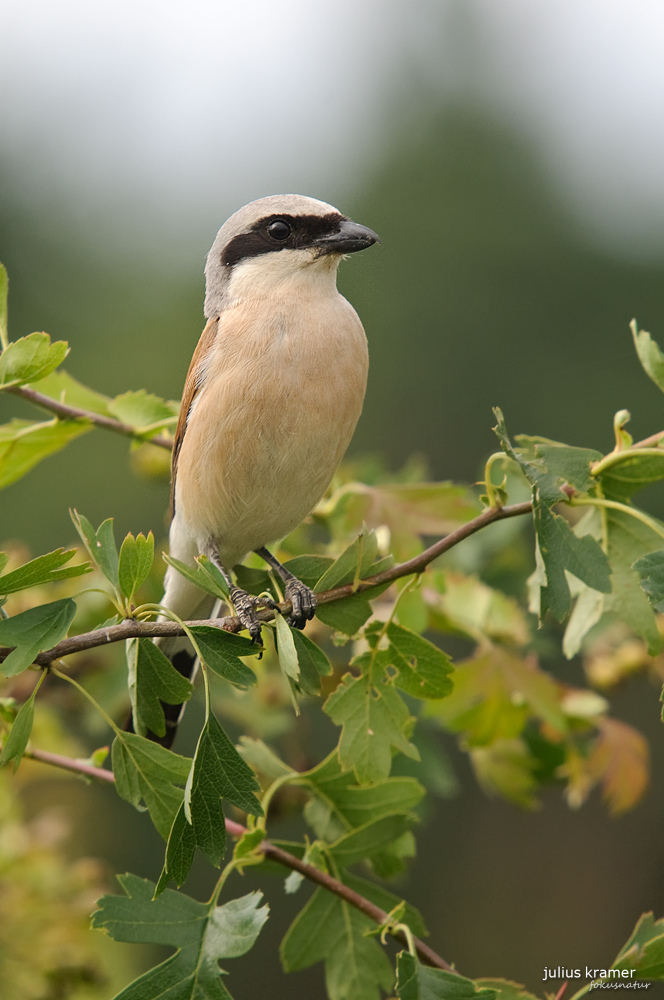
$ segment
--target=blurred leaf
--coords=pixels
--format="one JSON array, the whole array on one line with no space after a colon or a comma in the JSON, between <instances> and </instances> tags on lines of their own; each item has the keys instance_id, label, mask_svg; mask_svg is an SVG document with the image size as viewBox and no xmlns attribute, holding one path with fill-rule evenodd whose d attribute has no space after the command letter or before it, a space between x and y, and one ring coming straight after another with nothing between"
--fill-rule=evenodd
<instances>
[{"instance_id":1,"label":"blurred leaf","mask_svg":"<svg viewBox=\"0 0 664 1000\"><path fill-rule=\"evenodd\" d=\"M187 782L193 760L181 756L139 735L123 732L117 734L112 745L112 766L116 781L116 790L121 797L140 810L144 801L154 825L163 838L167 840L176 814L183 800L184 792L179 786Z\"/></svg>"},{"instance_id":2,"label":"blurred leaf","mask_svg":"<svg viewBox=\"0 0 664 1000\"><path fill-rule=\"evenodd\" d=\"M40 380L36 388L42 394L73 407L86 410L106 416L110 415L108 409L110 398L84 385L63 370L52 372Z\"/></svg>"},{"instance_id":3,"label":"blurred leaf","mask_svg":"<svg viewBox=\"0 0 664 1000\"><path fill-rule=\"evenodd\" d=\"M8 321L8 308L7 304L8 294L8 278L7 271L4 265L0 263L0 347L7 341Z\"/></svg>"},{"instance_id":4,"label":"blurred leaf","mask_svg":"<svg viewBox=\"0 0 664 1000\"><path fill-rule=\"evenodd\" d=\"M638 635L646 641L649 653L655 655L662 650L663 642L658 630L654 611L646 595L641 588L639 574L633 567L640 558L661 548L662 537L649 527L623 511L607 509L602 512L605 528L608 538L608 555L612 569L612 594L605 599L605 610L612 611Z\"/></svg>"},{"instance_id":5,"label":"blurred leaf","mask_svg":"<svg viewBox=\"0 0 664 1000\"><path fill-rule=\"evenodd\" d=\"M45 458L59 451L76 438L92 430L92 425L82 421L71 421L55 419L38 423L26 420L12 419L8 424L0 425L0 489L5 487L18 480Z\"/></svg>"},{"instance_id":6,"label":"blurred leaf","mask_svg":"<svg viewBox=\"0 0 664 1000\"><path fill-rule=\"evenodd\" d=\"M374 927L373 922L343 900L319 887L291 925L282 942L280 950L282 965L286 973L306 968L319 961L325 961L325 982L330 1000L379 1000L381 988L388 993L393 983L393 972L389 961L373 937L366 937L365 932Z\"/></svg>"},{"instance_id":7,"label":"blurred leaf","mask_svg":"<svg viewBox=\"0 0 664 1000\"><path fill-rule=\"evenodd\" d=\"M165 718L162 702L172 705L178 705L190 698L194 687L189 680L177 671L171 662L149 638L133 638L127 641L127 659L129 674L129 688L134 716L135 732L145 735L144 729L148 729L158 736L163 737L166 731Z\"/></svg>"},{"instance_id":8,"label":"blurred leaf","mask_svg":"<svg viewBox=\"0 0 664 1000\"><path fill-rule=\"evenodd\" d=\"M36 332L10 343L0 355L0 385L13 384L20 384L37 381L51 372L63 361L69 351L68 344L62 340L51 344L49 334Z\"/></svg>"},{"instance_id":9,"label":"blurred leaf","mask_svg":"<svg viewBox=\"0 0 664 1000\"><path fill-rule=\"evenodd\" d=\"M259 773L264 775L271 781L287 774L295 774L294 770L278 758L273 752L263 741L243 735L239 739L238 751L245 761L249 764Z\"/></svg>"},{"instance_id":10,"label":"blurred leaf","mask_svg":"<svg viewBox=\"0 0 664 1000\"><path fill-rule=\"evenodd\" d=\"M87 562L73 566L62 568L76 553L75 549L66 550L59 548L50 553L37 557L4 576L0 576L0 594L5 595L36 586L82 575L92 571L92 567ZM0 570L6 563L0 563Z\"/></svg>"},{"instance_id":11,"label":"blurred leaf","mask_svg":"<svg viewBox=\"0 0 664 1000\"><path fill-rule=\"evenodd\" d=\"M177 417L179 410L178 404L169 402L143 390L125 392L108 403L108 412L123 423L130 425L138 430L153 425L170 423L173 417Z\"/></svg>"},{"instance_id":12,"label":"blurred leaf","mask_svg":"<svg viewBox=\"0 0 664 1000\"><path fill-rule=\"evenodd\" d=\"M649 754L648 743L640 732L623 722L610 718L600 718L595 720L600 733L594 743L587 765L591 780L601 782L603 797L612 815L619 815L633 808L642 797L649 782Z\"/></svg>"},{"instance_id":13,"label":"blurred leaf","mask_svg":"<svg viewBox=\"0 0 664 1000\"><path fill-rule=\"evenodd\" d=\"M347 673L324 704L324 710L336 724L343 726L339 749L339 758L344 770L353 768L360 784L374 783L388 778L391 765L392 747L417 760L419 754L407 737L412 727L412 719L405 704L390 682L386 683L371 670L359 678ZM373 654L368 653L356 660L357 666L366 667Z\"/></svg>"},{"instance_id":14,"label":"blurred leaf","mask_svg":"<svg viewBox=\"0 0 664 1000\"><path fill-rule=\"evenodd\" d=\"M529 631L524 613L517 601L490 587L475 577L445 571L446 590L440 594L431 587L430 574L424 576L422 586L425 597L431 606L442 611L449 623L476 640L482 636L517 645L525 645L529 638Z\"/></svg>"},{"instance_id":15,"label":"blurred leaf","mask_svg":"<svg viewBox=\"0 0 664 1000\"><path fill-rule=\"evenodd\" d=\"M613 969L635 970L639 979L664 979L664 919L654 921L652 911L641 916L631 936L620 952L612 966Z\"/></svg>"},{"instance_id":16,"label":"blurred leaf","mask_svg":"<svg viewBox=\"0 0 664 1000\"><path fill-rule=\"evenodd\" d=\"M126 896L103 896L92 918L92 927L104 931L115 940L136 943L148 943L177 948L174 955L136 980L119 995L117 1000L194 1000L230 1000L230 996L223 985L218 960L245 955L253 946L268 916L268 906L258 907L263 895L257 891L218 907L213 903L201 903L181 893L167 890L157 899L153 899L155 884L128 873L117 878Z\"/></svg>"},{"instance_id":17,"label":"blurred leaf","mask_svg":"<svg viewBox=\"0 0 664 1000\"><path fill-rule=\"evenodd\" d=\"M154 538L151 530L147 537L141 533L136 537L131 533L126 536L120 549L118 569L118 580L120 589L126 598L131 599L135 593L148 577L154 560Z\"/></svg>"},{"instance_id":18,"label":"blurred leaf","mask_svg":"<svg viewBox=\"0 0 664 1000\"><path fill-rule=\"evenodd\" d=\"M297 681L299 677L300 671L298 660L298 656L291 629L286 620L279 612L275 610L275 625L277 649L277 653L280 667L285 676Z\"/></svg>"},{"instance_id":19,"label":"blurred leaf","mask_svg":"<svg viewBox=\"0 0 664 1000\"><path fill-rule=\"evenodd\" d=\"M117 589L119 585L118 574L119 558L113 530L113 518L106 519L96 531L84 516L73 510L70 514L75 527L93 560L105 576Z\"/></svg>"},{"instance_id":20,"label":"blurred leaf","mask_svg":"<svg viewBox=\"0 0 664 1000\"><path fill-rule=\"evenodd\" d=\"M76 604L72 599L68 598L35 607L9 618L0 620L0 645L16 647L0 665L0 670L5 677L15 676L30 666L39 652L49 649L66 636L76 611Z\"/></svg>"},{"instance_id":21,"label":"blurred leaf","mask_svg":"<svg viewBox=\"0 0 664 1000\"><path fill-rule=\"evenodd\" d=\"M498 739L489 746L471 748L471 759L479 782L488 793L497 793L509 801L524 808L531 809L535 808L537 803L534 793L538 785L534 775L536 763L522 739L513 739Z\"/></svg>"},{"instance_id":22,"label":"blurred leaf","mask_svg":"<svg viewBox=\"0 0 664 1000\"><path fill-rule=\"evenodd\" d=\"M639 575L641 588L647 594L650 601L655 608L664 601L664 548L645 556L635 562L632 567ZM2 592L1 586L3 578L0 578L0 592Z\"/></svg>"},{"instance_id":23,"label":"blurred leaf","mask_svg":"<svg viewBox=\"0 0 664 1000\"><path fill-rule=\"evenodd\" d=\"M495 1000L498 995L496 989L477 988L475 983L455 973L433 968L420 964L416 957L403 950L397 957L397 978L396 991L400 1000L476 1000Z\"/></svg>"},{"instance_id":24,"label":"blurred leaf","mask_svg":"<svg viewBox=\"0 0 664 1000\"><path fill-rule=\"evenodd\" d=\"M256 674L238 658L241 656L257 655L257 646L246 637L233 634L212 626L192 626L191 630L200 649L203 662L208 668L237 687L244 689L256 683Z\"/></svg>"},{"instance_id":25,"label":"blurred leaf","mask_svg":"<svg viewBox=\"0 0 664 1000\"><path fill-rule=\"evenodd\" d=\"M167 564L195 585L205 592L223 600L227 600L228 596L227 588L223 589L200 564L195 568L185 564L166 553L162 553L162 557Z\"/></svg>"},{"instance_id":26,"label":"blurred leaf","mask_svg":"<svg viewBox=\"0 0 664 1000\"><path fill-rule=\"evenodd\" d=\"M523 987L516 983L502 979L479 978L474 981L476 986L480 988L492 989L497 991L497 996L496 1000L538 1000L534 996Z\"/></svg>"},{"instance_id":27,"label":"blurred leaf","mask_svg":"<svg viewBox=\"0 0 664 1000\"><path fill-rule=\"evenodd\" d=\"M605 600L604 595L593 589L583 586L577 598L566 628L563 640L563 652L568 659L572 658L579 652L583 639L594 625L599 621L603 613Z\"/></svg>"},{"instance_id":28,"label":"blurred leaf","mask_svg":"<svg viewBox=\"0 0 664 1000\"><path fill-rule=\"evenodd\" d=\"M636 351L642 366L646 373L657 386L664 391L664 357L657 343L647 331L639 331L635 320L629 325L633 335Z\"/></svg>"},{"instance_id":29,"label":"blurred leaf","mask_svg":"<svg viewBox=\"0 0 664 1000\"><path fill-rule=\"evenodd\" d=\"M39 683L30 696L17 713L10 732L4 743L0 757L0 767L14 760L14 773L16 772L26 750L32 730L34 718L34 705Z\"/></svg>"}]
</instances>

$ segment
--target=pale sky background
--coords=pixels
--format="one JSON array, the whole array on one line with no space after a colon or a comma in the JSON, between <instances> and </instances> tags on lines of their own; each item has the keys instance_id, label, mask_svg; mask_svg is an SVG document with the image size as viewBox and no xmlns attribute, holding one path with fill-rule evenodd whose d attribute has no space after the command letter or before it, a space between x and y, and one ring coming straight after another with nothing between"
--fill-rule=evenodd
<instances>
[{"instance_id":1,"label":"pale sky background","mask_svg":"<svg viewBox=\"0 0 664 1000\"><path fill-rule=\"evenodd\" d=\"M186 0L0 0L0 157L21 167L13 183L16 198L69 197L80 228L104 242L130 232L135 246L162 227L165 244L177 239L181 252L243 202L268 193L294 189L331 200L342 199L365 174L389 137L390 105L410 79L451 95L460 89L511 119L538 141L545 164L591 232L622 252L642 254L664 251L664 4L659 0L365 0Z\"/></svg>"}]
</instances>

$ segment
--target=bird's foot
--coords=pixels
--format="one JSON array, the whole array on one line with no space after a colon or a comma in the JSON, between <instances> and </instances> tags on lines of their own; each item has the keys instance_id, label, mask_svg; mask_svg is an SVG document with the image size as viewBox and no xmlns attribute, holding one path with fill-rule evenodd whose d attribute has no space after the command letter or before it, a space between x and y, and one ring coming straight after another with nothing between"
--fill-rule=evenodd
<instances>
[{"instance_id":1,"label":"bird's foot","mask_svg":"<svg viewBox=\"0 0 664 1000\"><path fill-rule=\"evenodd\" d=\"M250 594L238 587L234 586L230 588L230 598L237 616L245 629L247 629L253 642L261 643L261 622L255 611L260 608L268 608L272 609L277 606L273 600L266 596L255 596Z\"/></svg>"},{"instance_id":2,"label":"bird's foot","mask_svg":"<svg viewBox=\"0 0 664 1000\"><path fill-rule=\"evenodd\" d=\"M285 598L292 603L292 611L287 620L290 625L298 629L303 629L307 621L313 619L317 605L317 598L312 590L295 577L292 577L286 581L284 591Z\"/></svg>"}]
</instances>

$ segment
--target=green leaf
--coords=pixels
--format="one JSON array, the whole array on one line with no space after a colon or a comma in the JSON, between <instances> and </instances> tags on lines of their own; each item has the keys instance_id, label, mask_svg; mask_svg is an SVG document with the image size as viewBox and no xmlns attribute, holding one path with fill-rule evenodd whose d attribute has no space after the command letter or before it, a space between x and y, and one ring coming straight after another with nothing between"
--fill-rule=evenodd
<instances>
[{"instance_id":1,"label":"green leaf","mask_svg":"<svg viewBox=\"0 0 664 1000\"><path fill-rule=\"evenodd\" d=\"M637 979L664 979L664 919L654 920L652 911L641 916L631 936L620 952L611 968L623 970L635 970Z\"/></svg>"},{"instance_id":2,"label":"green leaf","mask_svg":"<svg viewBox=\"0 0 664 1000\"><path fill-rule=\"evenodd\" d=\"M178 672L171 662L149 638L133 638L127 641L127 659L129 674L129 688L134 716L134 727L136 732L144 736L146 728L162 738L166 733L165 717L161 702L177 706L190 698L194 687L190 681Z\"/></svg>"},{"instance_id":3,"label":"green leaf","mask_svg":"<svg viewBox=\"0 0 664 1000\"><path fill-rule=\"evenodd\" d=\"M388 815L368 823L346 834L331 844L329 849L337 863L342 867L347 867L378 854L406 831L410 829L417 819L413 814L397 815Z\"/></svg>"},{"instance_id":4,"label":"green leaf","mask_svg":"<svg viewBox=\"0 0 664 1000\"><path fill-rule=\"evenodd\" d=\"M51 372L63 361L69 350L67 342L59 341L51 344L50 337L47 333L33 333L10 344L0 355L0 385L11 384L20 384L37 381Z\"/></svg>"},{"instance_id":5,"label":"green leaf","mask_svg":"<svg viewBox=\"0 0 664 1000\"><path fill-rule=\"evenodd\" d=\"M24 755L32 730L34 718L34 705L37 692L41 683L41 679L27 700L18 712L12 724L12 728L5 742L0 755L0 766L4 765L13 760L15 773Z\"/></svg>"},{"instance_id":6,"label":"green leaf","mask_svg":"<svg viewBox=\"0 0 664 1000\"><path fill-rule=\"evenodd\" d=\"M647 486L660 481L664 478L664 450L661 455L618 455L612 463L597 478L601 485L602 495L609 499L614 499L623 502L628 501L640 490Z\"/></svg>"},{"instance_id":7,"label":"green leaf","mask_svg":"<svg viewBox=\"0 0 664 1000\"><path fill-rule=\"evenodd\" d=\"M227 587L222 587L200 564L195 568L185 564L164 552L162 556L167 564L199 588L205 592L223 600L227 600L228 596Z\"/></svg>"},{"instance_id":8,"label":"green leaf","mask_svg":"<svg viewBox=\"0 0 664 1000\"><path fill-rule=\"evenodd\" d=\"M316 820L312 824L317 836L330 840L337 839L341 831L355 829L388 815L409 813L419 804L425 793L423 786L413 778L390 778L377 784L365 786L356 785L353 771L342 772L337 753L333 753L305 776L307 784L316 797L319 808L312 814L308 809L306 818Z\"/></svg>"},{"instance_id":9,"label":"green leaf","mask_svg":"<svg viewBox=\"0 0 664 1000\"><path fill-rule=\"evenodd\" d=\"M325 624L337 631L349 636L356 635L371 615L372 611L368 597L363 594L358 593L326 604L319 605L316 611L316 617ZM371 596L376 597L382 592L379 587L371 591Z\"/></svg>"},{"instance_id":10,"label":"green leaf","mask_svg":"<svg viewBox=\"0 0 664 1000\"><path fill-rule=\"evenodd\" d=\"M593 449L578 448L543 438L518 435L516 439L521 447L517 451L526 460L527 476L532 485L537 485L540 496L548 502L557 502L563 499L562 486L567 483L579 492L588 492L596 483L596 479L591 473L591 466L602 458L601 453Z\"/></svg>"},{"instance_id":11,"label":"green leaf","mask_svg":"<svg viewBox=\"0 0 664 1000\"><path fill-rule=\"evenodd\" d=\"M559 622L571 611L571 595L565 572L570 572L589 587L602 593L611 593L611 566L599 543L589 534L579 537L575 535L569 523L561 516L554 513L542 502L534 501L533 508L535 528L546 574L546 586L540 589L540 600L541 616L548 609Z\"/></svg>"},{"instance_id":12,"label":"green leaf","mask_svg":"<svg viewBox=\"0 0 664 1000\"><path fill-rule=\"evenodd\" d=\"M93 425L82 421L54 420L38 423L26 420L14 419L7 424L0 426L0 489L6 487L22 477L45 458L59 451L76 438L92 430Z\"/></svg>"},{"instance_id":13,"label":"green leaf","mask_svg":"<svg viewBox=\"0 0 664 1000\"><path fill-rule=\"evenodd\" d=\"M377 544L375 532L364 531L358 537L324 573L318 581L315 588L316 592L321 592L353 582L359 569L359 578L362 579L367 574L377 555Z\"/></svg>"},{"instance_id":14,"label":"green leaf","mask_svg":"<svg viewBox=\"0 0 664 1000\"><path fill-rule=\"evenodd\" d=\"M608 540L607 550L612 569L612 594L605 599L605 610L613 612L637 634L646 641L650 655L656 655L661 651L663 644L658 628L653 607L641 587L639 574L633 567L640 558L661 548L662 542L661 536L645 524L623 511L609 509L601 511Z\"/></svg>"},{"instance_id":15,"label":"green leaf","mask_svg":"<svg viewBox=\"0 0 664 1000\"><path fill-rule=\"evenodd\" d=\"M200 650L203 663L218 675L223 677L237 687L244 689L256 683L256 674L238 658L241 656L256 656L257 646L246 637L233 634L212 626L192 626L191 631L195 637Z\"/></svg>"},{"instance_id":16,"label":"green leaf","mask_svg":"<svg viewBox=\"0 0 664 1000\"><path fill-rule=\"evenodd\" d=\"M275 618L277 653L281 670L286 676L291 678L296 682L299 678L300 671L297 652L291 629L286 620L278 611L275 611Z\"/></svg>"},{"instance_id":17,"label":"green leaf","mask_svg":"<svg viewBox=\"0 0 664 1000\"><path fill-rule=\"evenodd\" d=\"M641 588L648 596L651 603L656 609L661 610L658 606L664 601L664 548L644 556L635 562L632 567L639 575ZM2 578L0 578L0 593L1 591Z\"/></svg>"},{"instance_id":18,"label":"green leaf","mask_svg":"<svg viewBox=\"0 0 664 1000\"><path fill-rule=\"evenodd\" d=\"M193 861L195 846L199 847L210 863L218 867L221 863L226 849L226 833L222 799L226 799L244 811L260 816L263 810L254 793L260 789L256 776L237 751L212 712L208 709L208 717L200 736L183 808L177 814L169 837L164 872L160 881L161 888L170 877L182 884Z\"/></svg>"},{"instance_id":19,"label":"green leaf","mask_svg":"<svg viewBox=\"0 0 664 1000\"><path fill-rule=\"evenodd\" d=\"M29 561L10 573L0 576L0 594L7 595L28 588L58 581L64 579L78 576L91 572L92 568L89 563L84 563L62 569L63 565L70 561L76 553L75 549L66 550L59 548L54 551Z\"/></svg>"},{"instance_id":20,"label":"green leaf","mask_svg":"<svg viewBox=\"0 0 664 1000\"><path fill-rule=\"evenodd\" d=\"M387 627L387 636L390 644L387 655L390 659L390 664L398 670L399 674L395 681L396 686L412 696L424 699L436 699L446 697L452 691L452 683L449 676L453 669L452 661L444 652L423 637L400 625L392 622Z\"/></svg>"},{"instance_id":21,"label":"green leaf","mask_svg":"<svg viewBox=\"0 0 664 1000\"><path fill-rule=\"evenodd\" d=\"M110 398L84 385L63 370L57 370L38 381L37 391L50 398L64 403L70 406L107 416L109 416L108 406Z\"/></svg>"},{"instance_id":22,"label":"green leaf","mask_svg":"<svg viewBox=\"0 0 664 1000\"><path fill-rule=\"evenodd\" d=\"M201 903L181 893L167 889L158 899L153 899L155 884L129 874L117 878L126 896L103 896L92 918L92 927L104 931L116 941L157 944L177 948L175 954L131 984L117 996L116 1000L190 1000L231 1000L220 978L222 972L217 961L245 955L253 946L268 916L268 905L259 908L262 897L261 892L254 892L218 907L213 903Z\"/></svg>"},{"instance_id":23,"label":"green leaf","mask_svg":"<svg viewBox=\"0 0 664 1000\"><path fill-rule=\"evenodd\" d=\"M496 1000L498 994L496 989L478 988L474 982L455 973L422 965L410 952L401 951L397 957L397 978L396 991L400 1000L476 1000Z\"/></svg>"},{"instance_id":24,"label":"green leaf","mask_svg":"<svg viewBox=\"0 0 664 1000\"><path fill-rule=\"evenodd\" d=\"M4 265L0 263L0 346L7 342L8 322L8 309L7 305L8 293L8 276L7 271Z\"/></svg>"},{"instance_id":25,"label":"green leaf","mask_svg":"<svg viewBox=\"0 0 664 1000\"><path fill-rule=\"evenodd\" d=\"M154 559L154 536L150 530L147 537L141 533L136 537L130 532L123 541L120 551L118 567L118 580L121 592L130 600L140 586L148 578Z\"/></svg>"},{"instance_id":26,"label":"green leaf","mask_svg":"<svg viewBox=\"0 0 664 1000\"><path fill-rule=\"evenodd\" d=\"M113 530L113 518L106 519L95 532L91 524L84 516L73 510L70 514L75 527L94 562L110 582L117 588L119 585L118 574L119 558Z\"/></svg>"},{"instance_id":27,"label":"green leaf","mask_svg":"<svg viewBox=\"0 0 664 1000\"><path fill-rule=\"evenodd\" d=\"M300 688L306 693L314 696L319 695L321 690L320 677L332 675L333 670L329 660L325 653L306 635L302 631L294 629L292 635L298 659L300 674L298 683Z\"/></svg>"},{"instance_id":28,"label":"green leaf","mask_svg":"<svg viewBox=\"0 0 664 1000\"><path fill-rule=\"evenodd\" d=\"M647 331L639 331L635 320L630 325L638 357L645 372L658 387L664 391L664 357L657 343Z\"/></svg>"},{"instance_id":29,"label":"green leaf","mask_svg":"<svg viewBox=\"0 0 664 1000\"><path fill-rule=\"evenodd\" d=\"M163 838L167 841L175 817L182 803L184 795L183 789L177 786L185 784L191 770L192 760L181 756L139 735L122 732L117 734L112 746L112 766L116 781L116 790L121 797L140 810L144 801L154 825Z\"/></svg>"},{"instance_id":30,"label":"green leaf","mask_svg":"<svg viewBox=\"0 0 664 1000\"><path fill-rule=\"evenodd\" d=\"M165 400L142 389L137 391L131 391L121 394L108 403L108 412L122 422L131 425L138 430L153 425L173 423L173 418L178 416L179 405Z\"/></svg>"},{"instance_id":31,"label":"green leaf","mask_svg":"<svg viewBox=\"0 0 664 1000\"><path fill-rule=\"evenodd\" d=\"M306 968L319 961L325 961L325 978L329 1000L380 1000L380 990L389 991L393 983L392 968L386 956L373 937L366 937L365 933L375 927L372 921L343 900L319 887L290 927L281 945L280 952L283 969L288 972Z\"/></svg>"},{"instance_id":32,"label":"green leaf","mask_svg":"<svg viewBox=\"0 0 664 1000\"><path fill-rule=\"evenodd\" d=\"M353 768L360 784L374 783L387 778L391 767L392 747L415 759L419 757L417 750L407 737L413 722L406 706L391 684L365 675L358 677L346 673L336 689L325 703L324 710L336 724L343 727L339 748L339 757L342 767L346 770ZM374 654L364 654L364 664ZM358 658L357 663L361 665L362 658Z\"/></svg>"},{"instance_id":33,"label":"green leaf","mask_svg":"<svg viewBox=\"0 0 664 1000\"><path fill-rule=\"evenodd\" d=\"M72 599L67 598L33 608L7 619L0 619L0 645L16 647L2 663L0 669L5 677L15 676L30 666L39 652L49 649L65 637L76 612L76 604Z\"/></svg>"},{"instance_id":34,"label":"green leaf","mask_svg":"<svg viewBox=\"0 0 664 1000\"><path fill-rule=\"evenodd\" d=\"M286 774L296 774L294 770L278 758L273 752L263 741L243 735L239 739L238 751L245 761L257 772L264 775L272 781Z\"/></svg>"},{"instance_id":35,"label":"green leaf","mask_svg":"<svg viewBox=\"0 0 664 1000\"><path fill-rule=\"evenodd\" d=\"M333 558L311 554L297 556L285 562L284 567L298 579L307 586L313 589L326 571L334 562Z\"/></svg>"}]
</instances>

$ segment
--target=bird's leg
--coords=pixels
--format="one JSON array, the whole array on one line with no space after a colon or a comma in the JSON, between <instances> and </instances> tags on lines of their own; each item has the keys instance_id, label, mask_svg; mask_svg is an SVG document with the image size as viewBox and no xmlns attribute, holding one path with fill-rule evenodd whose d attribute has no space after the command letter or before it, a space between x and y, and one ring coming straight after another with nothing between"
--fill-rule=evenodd
<instances>
[{"instance_id":1,"label":"bird's leg","mask_svg":"<svg viewBox=\"0 0 664 1000\"><path fill-rule=\"evenodd\" d=\"M299 580L274 557L267 549L263 547L254 551L277 572L284 584L284 592L286 599L290 601L292 606L292 612L288 619L289 624L299 629L303 629L306 621L312 619L315 613L317 605L317 600L313 591Z\"/></svg>"},{"instance_id":2,"label":"bird's leg","mask_svg":"<svg viewBox=\"0 0 664 1000\"><path fill-rule=\"evenodd\" d=\"M207 553L209 558L221 573L229 589L229 596L236 613L242 624L248 631L253 642L260 643L261 639L261 623L256 614L256 608L275 608L276 604L271 598L264 596L255 596L240 588L235 585L229 572L222 563L216 548L210 546Z\"/></svg>"}]
</instances>

